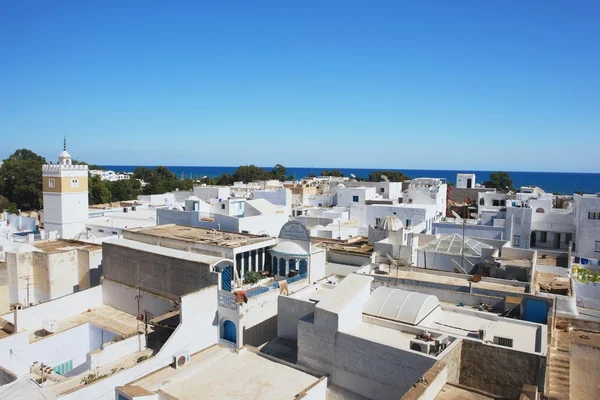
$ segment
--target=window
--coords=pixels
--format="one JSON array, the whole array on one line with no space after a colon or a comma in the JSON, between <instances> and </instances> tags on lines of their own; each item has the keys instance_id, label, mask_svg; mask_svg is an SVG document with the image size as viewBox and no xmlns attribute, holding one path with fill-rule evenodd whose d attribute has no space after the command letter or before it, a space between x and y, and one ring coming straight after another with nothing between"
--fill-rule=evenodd
<instances>
[{"instance_id":1,"label":"window","mask_svg":"<svg viewBox=\"0 0 600 400\"><path fill-rule=\"evenodd\" d=\"M118 232L116 231L111 231L112 234L117 235L118 235Z\"/></svg>"},{"instance_id":2,"label":"window","mask_svg":"<svg viewBox=\"0 0 600 400\"><path fill-rule=\"evenodd\" d=\"M588 219L595 220L600 220L600 212L588 212Z\"/></svg>"},{"instance_id":3,"label":"window","mask_svg":"<svg viewBox=\"0 0 600 400\"><path fill-rule=\"evenodd\" d=\"M542 243L546 243L547 241L547 232L541 232L540 241Z\"/></svg>"},{"instance_id":4,"label":"window","mask_svg":"<svg viewBox=\"0 0 600 400\"><path fill-rule=\"evenodd\" d=\"M381 187L383 188L380 188L380 192L383 193L385 192L385 188Z\"/></svg>"},{"instance_id":5,"label":"window","mask_svg":"<svg viewBox=\"0 0 600 400\"><path fill-rule=\"evenodd\" d=\"M405 226L407 227L412 226L412 219L406 219L406 223Z\"/></svg>"},{"instance_id":6,"label":"window","mask_svg":"<svg viewBox=\"0 0 600 400\"><path fill-rule=\"evenodd\" d=\"M55 179L49 179L48 184L50 188L55 188Z\"/></svg>"},{"instance_id":7,"label":"window","mask_svg":"<svg viewBox=\"0 0 600 400\"><path fill-rule=\"evenodd\" d=\"M522 222L521 217L515 217L515 225L521 225Z\"/></svg>"},{"instance_id":8,"label":"window","mask_svg":"<svg viewBox=\"0 0 600 400\"><path fill-rule=\"evenodd\" d=\"M71 188L79 188L79 180L77 179L72 179L71 182Z\"/></svg>"},{"instance_id":9,"label":"window","mask_svg":"<svg viewBox=\"0 0 600 400\"><path fill-rule=\"evenodd\" d=\"M484 206L485 204L485 199L482 197L479 202L479 205Z\"/></svg>"},{"instance_id":10,"label":"window","mask_svg":"<svg viewBox=\"0 0 600 400\"><path fill-rule=\"evenodd\" d=\"M500 199L500 205L504 207L505 205L506 207L506 200L502 199L501 201Z\"/></svg>"},{"instance_id":11,"label":"window","mask_svg":"<svg viewBox=\"0 0 600 400\"><path fill-rule=\"evenodd\" d=\"M565 238L565 243L568 244L571 242L572 242L573 238L573 234L571 233L566 233Z\"/></svg>"},{"instance_id":12,"label":"window","mask_svg":"<svg viewBox=\"0 0 600 400\"><path fill-rule=\"evenodd\" d=\"M507 347L513 347L513 339L509 338L505 338L496 336L494 336L494 341L493 339L494 344Z\"/></svg>"},{"instance_id":13,"label":"window","mask_svg":"<svg viewBox=\"0 0 600 400\"><path fill-rule=\"evenodd\" d=\"M118 400L129 400L129 399L120 394L119 395Z\"/></svg>"},{"instance_id":14,"label":"window","mask_svg":"<svg viewBox=\"0 0 600 400\"><path fill-rule=\"evenodd\" d=\"M517 247L520 247L520 235L514 235L513 238L513 245Z\"/></svg>"},{"instance_id":15,"label":"window","mask_svg":"<svg viewBox=\"0 0 600 400\"><path fill-rule=\"evenodd\" d=\"M596 252L600 252L600 241L595 241L595 245L594 250Z\"/></svg>"},{"instance_id":16,"label":"window","mask_svg":"<svg viewBox=\"0 0 600 400\"><path fill-rule=\"evenodd\" d=\"M225 208L225 204L221 204L221 209L224 210Z\"/></svg>"},{"instance_id":17,"label":"window","mask_svg":"<svg viewBox=\"0 0 600 400\"><path fill-rule=\"evenodd\" d=\"M103 229L99 229L98 230L100 233L104 233L104 230Z\"/></svg>"},{"instance_id":18,"label":"window","mask_svg":"<svg viewBox=\"0 0 600 400\"><path fill-rule=\"evenodd\" d=\"M381 218L375 218L375 226L379 226Z\"/></svg>"},{"instance_id":19,"label":"window","mask_svg":"<svg viewBox=\"0 0 600 400\"><path fill-rule=\"evenodd\" d=\"M493 202L493 206L500 206L500 201L497 199L493 199L492 202Z\"/></svg>"},{"instance_id":20,"label":"window","mask_svg":"<svg viewBox=\"0 0 600 400\"><path fill-rule=\"evenodd\" d=\"M399 197L401 198L398 198L398 203L401 204L403 203L403 198Z\"/></svg>"},{"instance_id":21,"label":"window","mask_svg":"<svg viewBox=\"0 0 600 400\"><path fill-rule=\"evenodd\" d=\"M353 202L358 203L359 201L359 196L353 196Z\"/></svg>"},{"instance_id":22,"label":"window","mask_svg":"<svg viewBox=\"0 0 600 400\"><path fill-rule=\"evenodd\" d=\"M536 211L536 213L543 213L541 214L545 213L544 209L540 207L541 208L537 208Z\"/></svg>"}]
</instances>

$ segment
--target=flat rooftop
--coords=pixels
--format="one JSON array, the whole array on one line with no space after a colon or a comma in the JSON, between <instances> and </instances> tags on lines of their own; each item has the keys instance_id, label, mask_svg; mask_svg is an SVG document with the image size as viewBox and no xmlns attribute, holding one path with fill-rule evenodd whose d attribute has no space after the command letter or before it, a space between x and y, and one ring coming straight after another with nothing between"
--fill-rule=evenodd
<instances>
[{"instance_id":1,"label":"flat rooftop","mask_svg":"<svg viewBox=\"0 0 600 400\"><path fill-rule=\"evenodd\" d=\"M170 224L149 228L131 229L133 233L163 238L175 239L188 242L201 243L223 247L234 248L256 243L273 240L273 238L266 236L262 236L225 231L219 231L215 230L184 226Z\"/></svg>"},{"instance_id":2,"label":"flat rooftop","mask_svg":"<svg viewBox=\"0 0 600 400\"><path fill-rule=\"evenodd\" d=\"M228 349L217 346L213 346L192 356L190 364L178 369L167 366L138 380L131 383L128 387L135 386L150 392L155 392L160 389L167 397L179 399L195 399L200 397L214 399L293 399L310 386L318 382L319 378L272 360L262 355L255 349L246 347L236 353Z\"/></svg>"},{"instance_id":3,"label":"flat rooftop","mask_svg":"<svg viewBox=\"0 0 600 400\"><path fill-rule=\"evenodd\" d=\"M31 243L34 247L47 253L59 253L74 250L74 249L88 251L101 250L102 247L100 245L87 243L71 240L58 239L56 240L46 240L33 242Z\"/></svg>"},{"instance_id":4,"label":"flat rooftop","mask_svg":"<svg viewBox=\"0 0 600 400\"><path fill-rule=\"evenodd\" d=\"M127 248L172 258L174 258L201 263L209 265L213 265L224 259L221 257L217 257L174 249L171 248L138 242L134 240L118 238L113 238L103 241L105 243Z\"/></svg>"},{"instance_id":5,"label":"flat rooftop","mask_svg":"<svg viewBox=\"0 0 600 400\"><path fill-rule=\"evenodd\" d=\"M84 312L72 315L68 317L55 320L54 329L56 334L86 323L90 323L99 327L107 329L124 337L129 337L138 333L138 321L136 317L106 305L102 305ZM39 327L28 330L30 342L41 340L50 336L37 336L43 327ZM140 327L144 326L140 324Z\"/></svg>"},{"instance_id":6,"label":"flat rooftop","mask_svg":"<svg viewBox=\"0 0 600 400\"><path fill-rule=\"evenodd\" d=\"M568 268L568 253L558 254L554 255L548 254L538 254L537 259L537 265L552 266Z\"/></svg>"},{"instance_id":7,"label":"flat rooftop","mask_svg":"<svg viewBox=\"0 0 600 400\"><path fill-rule=\"evenodd\" d=\"M505 264L509 266L513 266L525 268L531 268L532 266L532 260L531 260L524 258L504 257L500 257L498 260Z\"/></svg>"},{"instance_id":8,"label":"flat rooftop","mask_svg":"<svg viewBox=\"0 0 600 400\"><path fill-rule=\"evenodd\" d=\"M417 271L416 267L411 270L401 267L397 268L389 266L385 264L380 264L378 269L386 274L379 274L374 271L371 272L371 275L376 277L378 276L389 277L441 284L456 286L469 287L470 280L460 274L453 274L457 277L451 276L452 273L445 274L425 272L421 269ZM507 284L482 281L476 283L472 283L473 287L484 289L514 293L525 293L525 286L516 286L510 285L510 281L506 280Z\"/></svg>"},{"instance_id":9,"label":"flat rooftop","mask_svg":"<svg viewBox=\"0 0 600 400\"><path fill-rule=\"evenodd\" d=\"M459 387L448 384L445 384L443 388L435 398L435 400L493 400L496 398L483 394L482 392L472 389L464 387Z\"/></svg>"}]
</instances>

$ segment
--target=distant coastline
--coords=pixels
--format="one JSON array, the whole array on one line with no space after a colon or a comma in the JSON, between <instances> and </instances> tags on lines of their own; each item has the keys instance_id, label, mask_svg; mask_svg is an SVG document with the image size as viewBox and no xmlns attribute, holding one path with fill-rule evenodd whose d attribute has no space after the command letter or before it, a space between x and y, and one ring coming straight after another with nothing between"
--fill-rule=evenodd
<instances>
[{"instance_id":1,"label":"distant coastline","mask_svg":"<svg viewBox=\"0 0 600 400\"><path fill-rule=\"evenodd\" d=\"M600 173L533 172L514 171L509 173L514 183L517 188L528 185L538 186L550 193L571 194L575 192L590 193L600 193ZM455 183L457 173L475 173L477 182L480 183L488 179L491 171L451 170L397 169L392 169L402 172L411 177L429 177L444 178L450 183ZM232 174L238 166L225 167L219 166L166 166L179 177L191 178L198 179L204 176L217 177L225 173ZM287 167L287 175L292 175L299 179L312 174L319 175L320 171L338 169L346 176L355 175L362 178L368 178L368 174L384 168L349 168ZM102 165L103 168L116 171L132 172L137 166L117 165ZM271 166L264 169L271 170ZM151 168L155 166L145 166Z\"/></svg>"}]
</instances>

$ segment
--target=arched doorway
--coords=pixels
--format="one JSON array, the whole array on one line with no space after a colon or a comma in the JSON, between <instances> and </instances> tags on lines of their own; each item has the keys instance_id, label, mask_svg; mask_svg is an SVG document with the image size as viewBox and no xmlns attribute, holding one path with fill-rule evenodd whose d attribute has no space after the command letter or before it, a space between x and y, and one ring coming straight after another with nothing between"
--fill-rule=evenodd
<instances>
[{"instance_id":1,"label":"arched doorway","mask_svg":"<svg viewBox=\"0 0 600 400\"><path fill-rule=\"evenodd\" d=\"M284 258L280 258L279 261L279 275L285 277L286 275L286 261Z\"/></svg>"},{"instance_id":2,"label":"arched doorway","mask_svg":"<svg viewBox=\"0 0 600 400\"><path fill-rule=\"evenodd\" d=\"M530 247L536 247L536 233L534 230L531 234L530 245Z\"/></svg>"},{"instance_id":3,"label":"arched doorway","mask_svg":"<svg viewBox=\"0 0 600 400\"><path fill-rule=\"evenodd\" d=\"M232 266L227 266L225 267L224 267L221 273L221 289L225 291L230 292L231 291L232 271Z\"/></svg>"},{"instance_id":4,"label":"arched doorway","mask_svg":"<svg viewBox=\"0 0 600 400\"><path fill-rule=\"evenodd\" d=\"M305 259L301 259L299 263L299 274L302 275L306 275L307 273L307 262Z\"/></svg>"},{"instance_id":5,"label":"arched doorway","mask_svg":"<svg viewBox=\"0 0 600 400\"><path fill-rule=\"evenodd\" d=\"M289 268L290 272L292 270L296 270L296 260L294 259L290 259L289 262Z\"/></svg>"},{"instance_id":6,"label":"arched doorway","mask_svg":"<svg viewBox=\"0 0 600 400\"><path fill-rule=\"evenodd\" d=\"M278 258L275 256L273 256L272 260L271 271L274 276L278 275L277 274Z\"/></svg>"},{"instance_id":7,"label":"arched doorway","mask_svg":"<svg viewBox=\"0 0 600 400\"><path fill-rule=\"evenodd\" d=\"M235 343L236 343L236 328L235 324L231 321L230 320L226 320L223 324L223 330L222 339L224 339L230 342Z\"/></svg>"}]
</instances>

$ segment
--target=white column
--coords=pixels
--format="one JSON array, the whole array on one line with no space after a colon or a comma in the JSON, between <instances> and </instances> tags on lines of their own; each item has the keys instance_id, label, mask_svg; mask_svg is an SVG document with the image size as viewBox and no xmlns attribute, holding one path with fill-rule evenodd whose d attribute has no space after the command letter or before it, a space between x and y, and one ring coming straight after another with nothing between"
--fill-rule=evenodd
<instances>
[{"instance_id":1,"label":"white column","mask_svg":"<svg viewBox=\"0 0 600 400\"><path fill-rule=\"evenodd\" d=\"M258 249L256 249L254 255L254 262L255 268L254 266L254 271L259 271L261 269L259 265L258 253Z\"/></svg>"}]
</instances>

